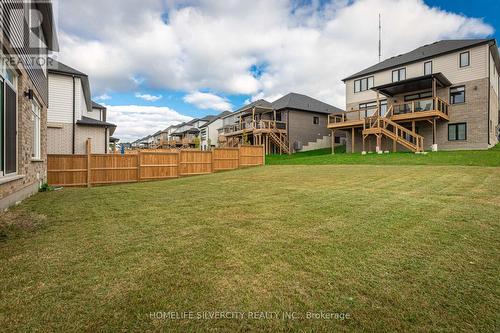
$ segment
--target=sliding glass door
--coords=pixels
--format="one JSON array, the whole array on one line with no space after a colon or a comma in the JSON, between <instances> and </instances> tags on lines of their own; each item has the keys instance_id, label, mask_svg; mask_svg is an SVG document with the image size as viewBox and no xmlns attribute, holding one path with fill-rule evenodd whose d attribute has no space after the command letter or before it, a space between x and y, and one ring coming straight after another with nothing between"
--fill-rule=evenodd
<instances>
[{"instance_id":1,"label":"sliding glass door","mask_svg":"<svg viewBox=\"0 0 500 333\"><path fill-rule=\"evenodd\" d=\"M17 132L16 91L8 84L4 84L4 101L5 99L4 108L4 136L5 140L4 149L4 175L12 174L17 172Z\"/></svg>"},{"instance_id":2,"label":"sliding glass door","mask_svg":"<svg viewBox=\"0 0 500 333\"><path fill-rule=\"evenodd\" d=\"M0 78L0 177L4 175L4 141L5 143L4 136L4 83L1 77Z\"/></svg>"}]
</instances>

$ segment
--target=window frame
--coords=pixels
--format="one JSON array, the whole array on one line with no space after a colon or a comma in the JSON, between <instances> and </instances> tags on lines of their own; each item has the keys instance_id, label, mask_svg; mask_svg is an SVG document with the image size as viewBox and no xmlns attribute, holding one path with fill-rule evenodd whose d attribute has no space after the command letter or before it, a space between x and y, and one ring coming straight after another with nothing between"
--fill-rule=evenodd
<instances>
[{"instance_id":1,"label":"window frame","mask_svg":"<svg viewBox=\"0 0 500 333\"><path fill-rule=\"evenodd\" d=\"M432 60L430 61L428 61L424 62L424 75L432 75L433 73L433 64ZM426 65L427 65L430 64L430 73L427 73L426 70Z\"/></svg>"},{"instance_id":2,"label":"window frame","mask_svg":"<svg viewBox=\"0 0 500 333\"><path fill-rule=\"evenodd\" d=\"M459 68L464 68L469 67L471 62L470 59L470 51L466 51L464 52L460 52L459 55ZM467 65L462 65L462 56L463 54L467 54Z\"/></svg>"},{"instance_id":3,"label":"window frame","mask_svg":"<svg viewBox=\"0 0 500 333\"><path fill-rule=\"evenodd\" d=\"M41 134L41 120L42 108L40 103L34 98L31 102L31 109L33 120L33 131L32 154L31 159L37 161L41 160L41 154L42 156L41 149L42 149L41 144L42 139Z\"/></svg>"},{"instance_id":4,"label":"window frame","mask_svg":"<svg viewBox=\"0 0 500 333\"><path fill-rule=\"evenodd\" d=\"M404 102L409 102L417 100L426 99L430 99L434 96L432 96L432 91L423 91L421 92L412 94L404 96ZM410 98L408 97L413 97L411 96L416 96L416 98ZM430 93L430 97L429 95Z\"/></svg>"},{"instance_id":5,"label":"window frame","mask_svg":"<svg viewBox=\"0 0 500 333\"><path fill-rule=\"evenodd\" d=\"M392 77L391 75L392 81L393 83L398 82L405 80L406 80L406 67L401 67L403 68L396 69L392 71ZM402 71L404 71L404 77L402 80L401 75ZM394 74L397 73L397 80L394 80Z\"/></svg>"},{"instance_id":6,"label":"window frame","mask_svg":"<svg viewBox=\"0 0 500 333\"><path fill-rule=\"evenodd\" d=\"M467 127L467 122L462 122L458 123L454 123L448 124L448 141L452 142L455 141L467 141L468 132ZM459 133L458 129L460 125L464 125L465 126L464 137L463 139L460 139L458 133ZM455 128L455 138L451 139L450 138L450 128Z\"/></svg>"},{"instance_id":7,"label":"window frame","mask_svg":"<svg viewBox=\"0 0 500 333\"><path fill-rule=\"evenodd\" d=\"M450 95L449 99L450 105L465 104L466 102L466 89L465 85L459 85L461 86L456 86L450 87L449 93ZM456 95L452 95L452 90L455 89L460 89L458 88L463 88L463 102L454 102L454 98L451 98L455 96Z\"/></svg>"},{"instance_id":8,"label":"window frame","mask_svg":"<svg viewBox=\"0 0 500 333\"><path fill-rule=\"evenodd\" d=\"M318 116L313 116L313 125L320 125L320 117Z\"/></svg>"},{"instance_id":9,"label":"window frame","mask_svg":"<svg viewBox=\"0 0 500 333\"><path fill-rule=\"evenodd\" d=\"M16 72L8 67L4 67L0 73L0 79L3 83L2 90L3 88L3 109L2 130L3 134L2 149L3 159L1 160L2 166L0 173L0 177L7 177L16 176L19 171L19 110L17 82L18 78ZM6 173L6 138L7 134L5 129L6 123L5 119L7 110L6 109L6 87L8 86L14 91L15 97L15 123L16 121L15 130L15 157L16 155L15 164L15 172Z\"/></svg>"},{"instance_id":10,"label":"window frame","mask_svg":"<svg viewBox=\"0 0 500 333\"><path fill-rule=\"evenodd\" d=\"M354 80L354 93L357 93L367 91L374 87L374 75L370 76ZM363 83L365 86L365 88L363 88ZM371 86L370 84L371 82Z\"/></svg>"}]
</instances>

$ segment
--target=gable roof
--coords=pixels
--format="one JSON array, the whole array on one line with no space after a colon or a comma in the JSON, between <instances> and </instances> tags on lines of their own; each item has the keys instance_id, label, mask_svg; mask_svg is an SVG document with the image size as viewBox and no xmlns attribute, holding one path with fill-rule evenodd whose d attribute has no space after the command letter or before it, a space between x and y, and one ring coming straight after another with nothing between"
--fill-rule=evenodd
<instances>
[{"instance_id":1,"label":"gable roof","mask_svg":"<svg viewBox=\"0 0 500 333\"><path fill-rule=\"evenodd\" d=\"M407 64L415 62L464 49L485 44L496 45L495 39L467 39L463 40L443 40L430 44L422 46L407 53L392 57L341 80L344 81L375 73L380 71L398 67ZM493 55L497 64L497 67L500 71L500 58L498 55L498 49L496 46L493 50Z\"/></svg>"},{"instance_id":2,"label":"gable roof","mask_svg":"<svg viewBox=\"0 0 500 333\"><path fill-rule=\"evenodd\" d=\"M263 99L260 99L258 100L246 105L235 111L235 113L254 107L254 106L259 107L264 107L271 108L272 106L273 105L269 102Z\"/></svg>"},{"instance_id":3,"label":"gable roof","mask_svg":"<svg viewBox=\"0 0 500 333\"><path fill-rule=\"evenodd\" d=\"M53 74L57 74L61 75L78 77L80 78L87 107L87 111L92 111L92 106L90 86L88 75L77 70L56 60L52 58L48 58L47 63L48 72ZM49 92L50 95L50 89Z\"/></svg>"},{"instance_id":4,"label":"gable roof","mask_svg":"<svg viewBox=\"0 0 500 333\"><path fill-rule=\"evenodd\" d=\"M313 98L302 94L290 93L271 103L272 107L276 110L279 110L287 108L320 113L341 113L344 111L336 107Z\"/></svg>"},{"instance_id":5,"label":"gable roof","mask_svg":"<svg viewBox=\"0 0 500 333\"><path fill-rule=\"evenodd\" d=\"M213 117L214 118L201 126L199 127L205 127L211 124L217 120L223 118L232 114L234 112L228 111L224 111L218 115Z\"/></svg>"}]
</instances>

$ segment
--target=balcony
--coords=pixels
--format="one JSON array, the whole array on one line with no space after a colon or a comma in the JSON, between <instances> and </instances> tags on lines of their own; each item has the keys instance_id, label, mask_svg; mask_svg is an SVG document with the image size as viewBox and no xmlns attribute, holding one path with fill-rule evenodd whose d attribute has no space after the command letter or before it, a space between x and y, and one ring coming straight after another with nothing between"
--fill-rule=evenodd
<instances>
[{"instance_id":1,"label":"balcony","mask_svg":"<svg viewBox=\"0 0 500 333\"><path fill-rule=\"evenodd\" d=\"M416 121L437 118L448 121L449 119L448 115L450 107L448 103L438 97L433 98L421 99L408 102L391 104L387 112L381 115L382 116L395 122ZM348 111L341 115L330 115L328 119L328 128L333 129L337 129L355 127L362 127L366 120L367 119L372 117L378 115L378 111L377 107L372 109L367 109Z\"/></svg>"},{"instance_id":2,"label":"balcony","mask_svg":"<svg viewBox=\"0 0 500 333\"><path fill-rule=\"evenodd\" d=\"M242 134L243 132L250 133L256 133L279 132L286 132L287 128L287 123L279 121L271 120L262 120L258 121L246 121L236 124L223 127L221 133L222 134L227 136L238 135Z\"/></svg>"}]
</instances>

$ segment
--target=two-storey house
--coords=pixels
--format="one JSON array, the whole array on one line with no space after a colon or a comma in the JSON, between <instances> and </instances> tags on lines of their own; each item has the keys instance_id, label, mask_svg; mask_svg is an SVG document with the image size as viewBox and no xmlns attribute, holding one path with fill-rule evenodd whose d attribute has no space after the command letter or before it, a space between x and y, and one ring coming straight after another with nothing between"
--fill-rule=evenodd
<instances>
[{"instance_id":1,"label":"two-storey house","mask_svg":"<svg viewBox=\"0 0 500 333\"><path fill-rule=\"evenodd\" d=\"M291 153L330 147L335 143L339 143L342 135L338 131L336 136L331 136L327 128L328 114L334 114L340 116L344 113L343 110L303 94L290 93L272 102L264 100L258 100L243 107L233 113L223 118L223 125L219 132L219 144L230 147L241 144L264 145L266 154Z\"/></svg>"},{"instance_id":2,"label":"two-storey house","mask_svg":"<svg viewBox=\"0 0 500 333\"><path fill-rule=\"evenodd\" d=\"M92 144L92 153L108 153L109 141L117 126L106 121L106 108L92 101L88 75L53 59L49 59L48 79L49 85L49 98L50 106L48 112L48 154L86 154L86 142L90 137Z\"/></svg>"},{"instance_id":3,"label":"two-storey house","mask_svg":"<svg viewBox=\"0 0 500 333\"><path fill-rule=\"evenodd\" d=\"M330 117L328 127L333 132L340 130L347 132L347 148L349 152L362 151L371 151L408 150L416 152L427 150L435 150L486 149L498 143L497 130L499 122L499 81L500 61L498 46L494 39L474 39L472 40L445 40L420 47L410 52L390 58L344 79L346 90L346 115Z\"/></svg>"}]
</instances>

